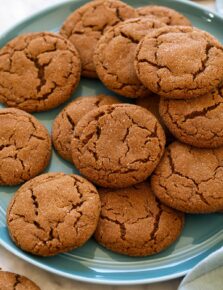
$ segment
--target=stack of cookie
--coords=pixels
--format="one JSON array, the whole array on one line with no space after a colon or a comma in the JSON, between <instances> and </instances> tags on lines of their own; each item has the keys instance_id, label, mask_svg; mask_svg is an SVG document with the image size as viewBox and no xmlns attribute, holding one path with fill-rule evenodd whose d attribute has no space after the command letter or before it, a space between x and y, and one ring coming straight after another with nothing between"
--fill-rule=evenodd
<instances>
[{"instance_id":1,"label":"stack of cookie","mask_svg":"<svg viewBox=\"0 0 223 290\"><path fill-rule=\"evenodd\" d=\"M184 226L184 213L209 213L223 210L223 133L222 116L223 48L219 42L209 34L191 26L190 21L174 10L164 7L151 6L135 9L117 0L95 0L74 11L63 24L59 35L47 32L19 36L7 44L0 52L0 101L12 108L0 110L0 169L0 185L14 185L27 181L15 194L8 208L7 221L10 235L15 243L22 249L35 255L48 256L71 250L82 245L94 234L96 241L112 251L132 256L145 256L160 252L177 240ZM54 120L52 128L52 141L55 149L64 160L72 163L84 177L72 174L48 173L38 176L50 162L51 144L48 133L38 120L28 113L52 109L69 99L79 82L81 75L85 77L98 78L112 91L128 98L135 98L137 105L121 103L118 98L101 94L94 96L80 97L67 105ZM165 149L167 135L168 141L171 134L179 140L171 144Z\"/></svg>"}]
</instances>

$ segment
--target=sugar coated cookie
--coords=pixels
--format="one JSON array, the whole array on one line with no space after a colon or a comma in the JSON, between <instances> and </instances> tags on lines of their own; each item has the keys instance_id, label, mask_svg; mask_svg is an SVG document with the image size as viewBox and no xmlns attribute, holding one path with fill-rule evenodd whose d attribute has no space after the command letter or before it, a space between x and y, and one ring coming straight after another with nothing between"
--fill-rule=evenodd
<instances>
[{"instance_id":1,"label":"sugar coated cookie","mask_svg":"<svg viewBox=\"0 0 223 290\"><path fill-rule=\"evenodd\" d=\"M102 209L97 228L94 236L97 241L105 247L115 252L131 256L145 256L157 253L165 249L177 240L183 228L184 222L184 214L174 210L160 203L151 190L148 182L144 182L124 189L99 189L99 192L102 204Z\"/></svg>"},{"instance_id":2,"label":"sugar coated cookie","mask_svg":"<svg viewBox=\"0 0 223 290\"><path fill-rule=\"evenodd\" d=\"M198 97L209 93L222 83L223 79L222 66L223 68L223 47L214 37L207 33L196 28L176 26L167 26L149 32L143 40L139 44L136 51L135 67L139 79L148 89L166 98L179 99L185 99Z\"/></svg>"},{"instance_id":3,"label":"sugar coated cookie","mask_svg":"<svg viewBox=\"0 0 223 290\"><path fill-rule=\"evenodd\" d=\"M152 173L159 161L163 153L165 144L165 135L161 126L155 117L148 111L138 106L126 104L116 104L112 105L103 106L90 112L81 119L76 126L71 144L73 162L83 175L93 182L101 186L115 188L126 187L143 181Z\"/></svg>"},{"instance_id":4,"label":"sugar coated cookie","mask_svg":"<svg viewBox=\"0 0 223 290\"><path fill-rule=\"evenodd\" d=\"M162 202L171 207L187 213L210 213L219 211L223 209L223 147L216 149L205 149L195 148L178 142L174 142L167 148L161 161L154 172L151 180L152 190L161 201Z\"/></svg>"},{"instance_id":5,"label":"sugar coated cookie","mask_svg":"<svg viewBox=\"0 0 223 290\"><path fill-rule=\"evenodd\" d=\"M147 33L155 28L159 28L165 26L164 24L156 20L145 17L138 18L127 20L112 28L104 34L98 42L94 57L94 61L97 73L102 82L111 90L121 95L132 98L145 97L149 97L150 92L139 80L135 72L134 63L135 51L138 43Z\"/></svg>"},{"instance_id":6,"label":"sugar coated cookie","mask_svg":"<svg viewBox=\"0 0 223 290\"><path fill-rule=\"evenodd\" d=\"M223 90L222 88L212 93L202 97L185 100L161 99L160 104L160 114L166 125L175 137L184 143L201 148L215 148L223 145L223 126L222 128L223 120Z\"/></svg>"},{"instance_id":7,"label":"sugar coated cookie","mask_svg":"<svg viewBox=\"0 0 223 290\"><path fill-rule=\"evenodd\" d=\"M0 50L0 101L8 106L22 109L29 112L44 111L54 108L69 99L73 91L78 85L80 78L80 72L81 68L79 55L73 45L66 39L56 34L48 32L39 32L35 33L31 33L18 36L12 40Z\"/></svg>"},{"instance_id":8,"label":"sugar coated cookie","mask_svg":"<svg viewBox=\"0 0 223 290\"><path fill-rule=\"evenodd\" d=\"M49 134L46 128L33 116L21 110L13 108L8 108L6 109L0 109L0 181L0 185L17 185L32 178L42 172L48 164L51 156L51 142Z\"/></svg>"},{"instance_id":9,"label":"sugar coated cookie","mask_svg":"<svg viewBox=\"0 0 223 290\"><path fill-rule=\"evenodd\" d=\"M72 174L68 175L61 173L48 173L37 177L24 184L15 194L9 205L7 213L7 224L10 235L15 244L23 250L39 256L49 256L68 251L83 245L91 236L96 228L100 212L100 203L99 196L94 186L82 177Z\"/></svg>"}]
</instances>

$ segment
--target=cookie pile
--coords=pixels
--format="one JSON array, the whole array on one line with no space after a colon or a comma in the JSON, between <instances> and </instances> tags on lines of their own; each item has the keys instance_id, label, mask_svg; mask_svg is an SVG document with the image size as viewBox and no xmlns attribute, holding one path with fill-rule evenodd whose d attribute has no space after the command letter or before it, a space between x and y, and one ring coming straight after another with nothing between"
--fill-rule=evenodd
<instances>
[{"instance_id":1,"label":"cookie pile","mask_svg":"<svg viewBox=\"0 0 223 290\"><path fill-rule=\"evenodd\" d=\"M135 9L118 0L96 0L86 4L75 11L65 20L59 34L45 32L28 34L17 37L0 50L0 102L15 108L0 109L0 161L0 185L15 185L26 181L15 194L8 207L7 222L11 238L20 248L35 255L48 256L71 250L84 244L93 234L97 242L115 252L132 256L145 256L158 253L174 243L183 231L184 213L209 213L223 210L223 133L222 120L223 47L213 36L192 26L188 19L174 10L159 6L149 6ZM136 100L136 104L121 103L116 97L102 95L79 97L65 107L54 120L52 127L52 144L61 157L75 166L83 176L60 173L46 173L38 176L50 161L51 143L45 128L29 113L49 110L68 100L79 83L80 75L101 80L107 88L120 95ZM166 148L166 137L169 144ZM179 140L172 143L175 138Z\"/></svg>"}]
</instances>

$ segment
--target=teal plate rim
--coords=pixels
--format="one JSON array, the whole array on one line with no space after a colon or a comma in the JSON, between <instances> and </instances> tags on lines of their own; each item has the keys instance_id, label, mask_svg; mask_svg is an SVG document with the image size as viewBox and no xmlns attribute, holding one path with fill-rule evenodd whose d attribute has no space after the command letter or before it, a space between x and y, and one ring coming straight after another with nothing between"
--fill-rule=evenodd
<instances>
[{"instance_id":1,"label":"teal plate rim","mask_svg":"<svg viewBox=\"0 0 223 290\"><path fill-rule=\"evenodd\" d=\"M75 274L60 270L55 269L54 267L45 265L44 262L37 260L33 256L25 254L21 250L17 249L14 245L3 240L0 234L0 245L18 257L32 264L49 272L68 278L85 282L112 285L131 285L160 282L173 279L185 275L190 270L199 262L213 252L222 246L222 242L223 230L220 230L216 238L216 243L210 241L208 248L204 248L200 247L200 251L198 255L193 254L182 262L173 263L162 268L162 274L155 277L148 277L146 270L150 269L144 269L137 279L117 278L110 279L100 276L100 273L95 272L95 276L90 278L80 274ZM22 30L31 23L39 19L39 17L43 17L52 12L63 7L64 5L68 5L77 2L88 2L85 0L67 0L53 5L52 5L35 13L24 20L19 22L9 29L1 33L0 37L0 41L4 39L4 43L15 36L15 30ZM159 4L163 5L171 2L171 7L174 7L174 4L182 4L185 8L193 10L204 17L208 16L223 23L223 17L211 11L196 3L185 0L175 0L169 1L159 0L154 3L154 1L148 1L148 4ZM122 271L117 270L118 275L122 276ZM157 266L154 271L160 271ZM173 268L170 272L167 270ZM147 1L142 1L146 4ZM128 275L131 275L131 270ZM69 253L67 255L69 259Z\"/></svg>"}]
</instances>

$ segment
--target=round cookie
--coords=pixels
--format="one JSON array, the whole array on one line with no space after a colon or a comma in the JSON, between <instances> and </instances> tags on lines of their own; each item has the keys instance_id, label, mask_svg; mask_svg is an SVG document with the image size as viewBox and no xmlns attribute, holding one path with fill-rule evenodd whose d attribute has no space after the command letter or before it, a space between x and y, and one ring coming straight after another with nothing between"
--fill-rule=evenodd
<instances>
[{"instance_id":1,"label":"round cookie","mask_svg":"<svg viewBox=\"0 0 223 290\"><path fill-rule=\"evenodd\" d=\"M104 33L106 31L111 27L129 18L133 18L138 16L135 9L120 1L116 0L98 0L87 3L76 10L66 19L60 31L60 34L70 40L75 46L78 50L80 54L82 65L82 75L86 77L96 78L97 76L94 65L93 60L94 51L98 41Z\"/></svg>"},{"instance_id":2,"label":"round cookie","mask_svg":"<svg viewBox=\"0 0 223 290\"><path fill-rule=\"evenodd\" d=\"M73 91L78 85L80 78L80 72L81 68L79 55L73 45L63 37L53 33L47 32L39 32L26 34L19 36L10 41L7 45L0 50L0 77L1 81L0 92L0 101L8 106L22 109L29 112L44 111L54 108L69 99Z\"/></svg>"},{"instance_id":3,"label":"round cookie","mask_svg":"<svg viewBox=\"0 0 223 290\"><path fill-rule=\"evenodd\" d=\"M151 190L148 182L144 182L124 189L98 189L102 204L102 209L97 228L94 235L96 240L105 247L115 252L131 256L146 256L158 253L166 248L176 241L182 231L184 223L184 214L174 210L160 203Z\"/></svg>"},{"instance_id":4,"label":"round cookie","mask_svg":"<svg viewBox=\"0 0 223 290\"><path fill-rule=\"evenodd\" d=\"M0 185L16 185L28 180L42 172L48 164L51 156L51 141L47 130L35 117L21 110L13 108L6 109L0 109L0 181Z\"/></svg>"},{"instance_id":5,"label":"round cookie","mask_svg":"<svg viewBox=\"0 0 223 290\"><path fill-rule=\"evenodd\" d=\"M161 99L160 104L160 114L166 125L175 137L184 143L201 148L215 148L223 145L223 133L222 129L223 119L223 89L221 88L213 93L199 98L184 100Z\"/></svg>"},{"instance_id":6,"label":"round cookie","mask_svg":"<svg viewBox=\"0 0 223 290\"><path fill-rule=\"evenodd\" d=\"M109 96L102 94L96 96L80 97L78 98L63 109L54 121L52 129L52 139L54 146L59 154L60 154L62 158L68 161L72 161L71 150L71 140L73 133L75 127L79 120L87 113L94 109L99 107L103 105L107 105L116 103L120 102L114 97Z\"/></svg>"},{"instance_id":7,"label":"round cookie","mask_svg":"<svg viewBox=\"0 0 223 290\"><path fill-rule=\"evenodd\" d=\"M163 153L165 144L165 135L162 128L155 117L148 111L138 106L127 104L117 104L111 105L103 106L90 112L79 121L75 129L71 144L72 156L74 164L83 175L93 182L103 187L116 188L126 187L143 181L152 173L159 161Z\"/></svg>"},{"instance_id":8,"label":"round cookie","mask_svg":"<svg viewBox=\"0 0 223 290\"><path fill-rule=\"evenodd\" d=\"M23 250L39 256L48 256L55 255L62 252L66 252L82 245L91 237L96 228L100 212L100 201L99 196L94 186L82 177L73 174L67 175L63 173L48 173L37 177L24 184L15 194L9 205L7 213L7 224L10 235L15 244Z\"/></svg>"},{"instance_id":9,"label":"round cookie","mask_svg":"<svg viewBox=\"0 0 223 290\"><path fill-rule=\"evenodd\" d=\"M23 290L40 290L40 288L33 282L27 278L23 276L16 274L8 272L0 271L0 289L3 290L16 290L14 289Z\"/></svg>"},{"instance_id":10,"label":"round cookie","mask_svg":"<svg viewBox=\"0 0 223 290\"><path fill-rule=\"evenodd\" d=\"M146 37L139 43L136 53L135 66L137 74L142 83L149 89L155 93L167 98L178 99L186 99L201 96L209 93L219 85L223 80L222 68L223 66L223 47L216 39L209 34L196 28L176 26L167 26L148 33Z\"/></svg>"},{"instance_id":11,"label":"round cookie","mask_svg":"<svg viewBox=\"0 0 223 290\"><path fill-rule=\"evenodd\" d=\"M140 18L136 18L127 20L112 28L104 34L98 42L94 57L94 62L98 76L103 83L110 89L121 95L132 98L143 97L149 97L150 93L147 88L144 87L137 77L134 66L134 60L136 47L140 40L151 30L165 26L164 24L156 20L149 18L144 17Z\"/></svg>"},{"instance_id":12,"label":"round cookie","mask_svg":"<svg viewBox=\"0 0 223 290\"><path fill-rule=\"evenodd\" d=\"M156 195L162 202L171 207L187 213L210 213L219 211L223 209L223 147L216 149L205 149L195 148L178 142L174 142L167 148L163 157L153 174L151 180L152 189Z\"/></svg>"},{"instance_id":13,"label":"round cookie","mask_svg":"<svg viewBox=\"0 0 223 290\"><path fill-rule=\"evenodd\" d=\"M175 10L164 6L148 5L149 6L140 7L136 9L136 11L139 15L140 16L152 16L156 18L158 20L167 25L173 26L177 25L186 26L191 26L191 22L183 15Z\"/></svg>"}]
</instances>

